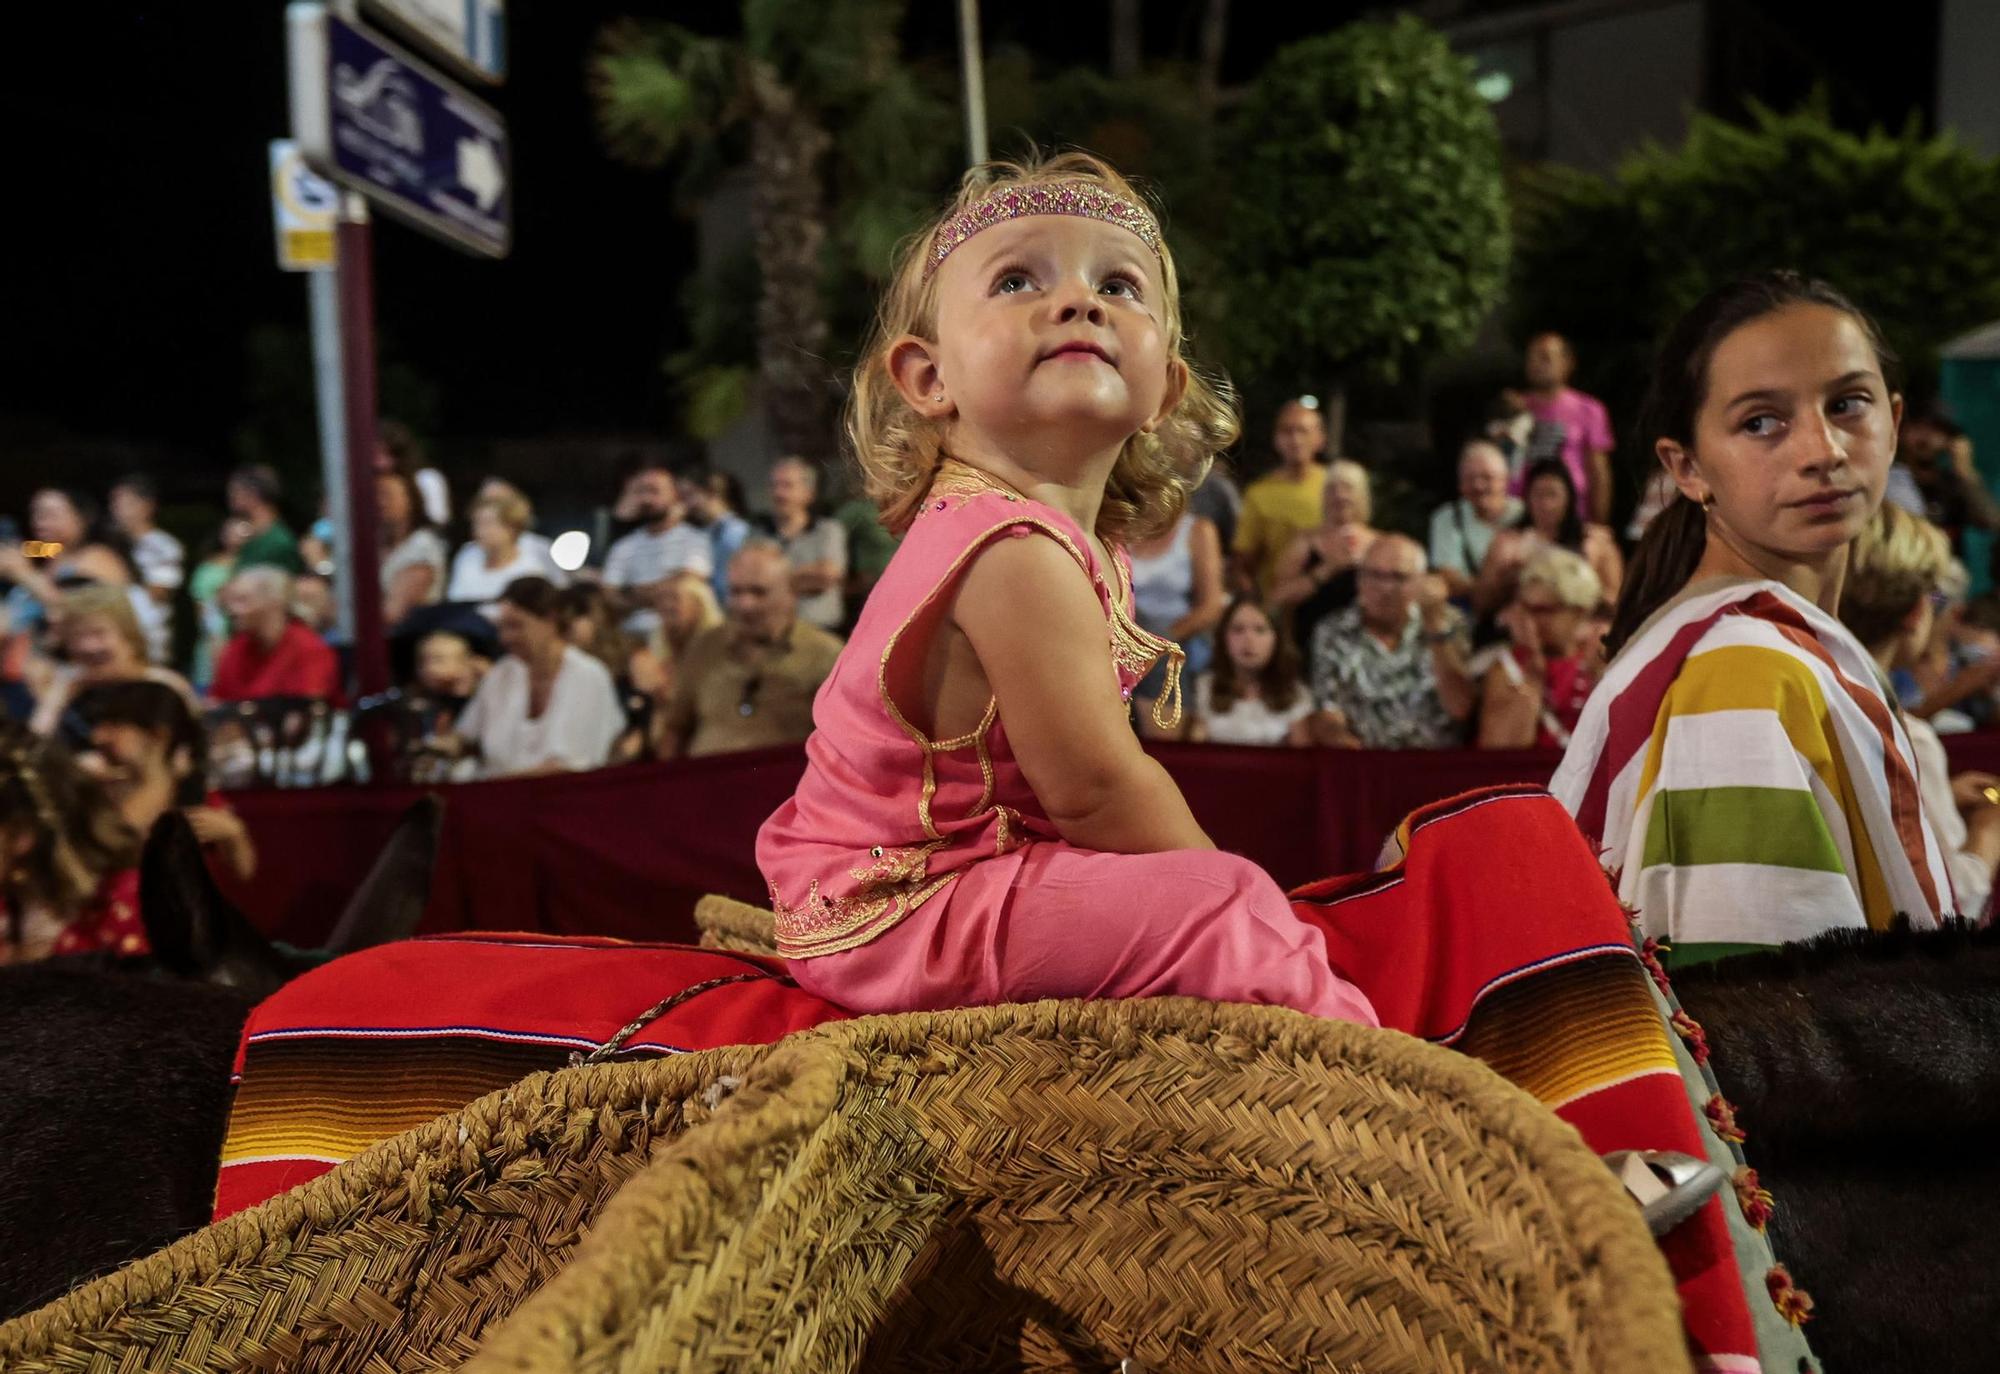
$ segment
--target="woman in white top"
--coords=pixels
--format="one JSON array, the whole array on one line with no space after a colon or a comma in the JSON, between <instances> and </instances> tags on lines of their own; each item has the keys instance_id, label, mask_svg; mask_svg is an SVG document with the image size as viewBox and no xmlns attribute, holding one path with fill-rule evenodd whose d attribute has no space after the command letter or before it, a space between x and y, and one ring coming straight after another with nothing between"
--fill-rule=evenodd
<instances>
[{"instance_id":1,"label":"woman in white top","mask_svg":"<svg viewBox=\"0 0 2000 1374\"><path fill-rule=\"evenodd\" d=\"M439 602L444 593L447 550L442 538L430 527L422 498L412 478L403 471L378 472L377 487L382 555L380 570L384 624L393 627L414 609Z\"/></svg>"},{"instance_id":2,"label":"woman in white top","mask_svg":"<svg viewBox=\"0 0 2000 1374\"><path fill-rule=\"evenodd\" d=\"M1212 521L1186 511L1174 527L1152 539L1136 543L1129 550L1133 607L1140 627L1180 645L1185 653L1184 673L1191 682L1207 670L1213 655L1212 634L1226 607L1220 538ZM1176 737L1154 720L1154 706L1166 686L1167 664L1163 657L1134 689L1133 702L1142 737Z\"/></svg>"},{"instance_id":3,"label":"woman in white top","mask_svg":"<svg viewBox=\"0 0 2000 1374\"><path fill-rule=\"evenodd\" d=\"M453 559L447 600L479 604L495 615L500 594L515 578L538 575L559 586L565 581L548 558L546 542L532 543L527 530L533 520L533 509L520 492L502 482L488 482L474 506L470 516L471 540L460 548Z\"/></svg>"},{"instance_id":4,"label":"woman in white top","mask_svg":"<svg viewBox=\"0 0 2000 1374\"><path fill-rule=\"evenodd\" d=\"M589 654L567 642L557 588L541 577L516 578L499 596L498 633L506 653L486 675L449 736L432 742L437 751L454 756L476 749L483 758L485 777L584 770L603 766L624 724L624 713L609 670Z\"/></svg>"},{"instance_id":5,"label":"woman in white top","mask_svg":"<svg viewBox=\"0 0 2000 1374\"><path fill-rule=\"evenodd\" d=\"M1305 686L1296 649L1281 637L1271 615L1254 598L1240 597L1227 608L1220 625L1220 650L1213 669L1197 679L1191 739L1216 743L1269 746L1310 743L1305 721L1314 711L1311 695Z\"/></svg>"}]
</instances>

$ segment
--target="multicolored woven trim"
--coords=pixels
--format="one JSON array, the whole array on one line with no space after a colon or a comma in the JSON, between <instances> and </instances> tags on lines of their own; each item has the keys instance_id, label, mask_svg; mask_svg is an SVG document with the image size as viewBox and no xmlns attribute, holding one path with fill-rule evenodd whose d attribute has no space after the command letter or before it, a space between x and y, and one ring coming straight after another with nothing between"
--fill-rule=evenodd
<instances>
[{"instance_id":1,"label":"multicolored woven trim","mask_svg":"<svg viewBox=\"0 0 2000 1374\"><path fill-rule=\"evenodd\" d=\"M1011 187L970 205L939 228L933 238L923 274L926 281L955 249L985 229L1018 218L1031 215L1070 215L1093 218L1133 232L1158 254L1161 237L1156 219L1141 205L1089 181L1067 181Z\"/></svg>"}]
</instances>

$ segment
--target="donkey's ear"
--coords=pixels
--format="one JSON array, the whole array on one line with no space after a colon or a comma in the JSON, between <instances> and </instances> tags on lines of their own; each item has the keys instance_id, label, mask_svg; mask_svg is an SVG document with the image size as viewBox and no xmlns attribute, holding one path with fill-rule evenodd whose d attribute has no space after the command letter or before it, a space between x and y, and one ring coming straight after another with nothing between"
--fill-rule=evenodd
<instances>
[{"instance_id":1,"label":"donkey's ear","mask_svg":"<svg viewBox=\"0 0 2000 1374\"><path fill-rule=\"evenodd\" d=\"M145 843L141 863L141 916L154 957L168 970L184 978L199 979L216 960L220 929L227 924L222 911L237 915L213 882L190 824L179 811L170 809L159 817Z\"/></svg>"},{"instance_id":2,"label":"donkey's ear","mask_svg":"<svg viewBox=\"0 0 2000 1374\"><path fill-rule=\"evenodd\" d=\"M141 864L141 915L154 956L164 968L181 977L266 995L286 979L285 965L267 938L218 890L190 824L178 810L168 810L157 821L145 844Z\"/></svg>"},{"instance_id":3,"label":"donkey's ear","mask_svg":"<svg viewBox=\"0 0 2000 1374\"><path fill-rule=\"evenodd\" d=\"M415 932L427 906L443 814L443 803L434 796L426 796L411 805L327 938L325 950L336 956L407 938Z\"/></svg>"}]
</instances>

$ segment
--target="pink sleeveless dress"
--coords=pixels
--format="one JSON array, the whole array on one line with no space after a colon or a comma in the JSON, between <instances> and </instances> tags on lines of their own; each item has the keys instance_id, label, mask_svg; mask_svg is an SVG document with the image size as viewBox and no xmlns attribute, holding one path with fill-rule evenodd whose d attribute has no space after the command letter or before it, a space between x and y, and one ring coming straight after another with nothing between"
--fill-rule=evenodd
<instances>
[{"instance_id":1,"label":"pink sleeveless dress","mask_svg":"<svg viewBox=\"0 0 2000 1374\"><path fill-rule=\"evenodd\" d=\"M914 679L961 574L980 551L1001 537L1043 537L1059 543L1092 582L1103 610L1116 674L1101 689L1130 700L1133 687L1169 646L1133 623L1128 565L1100 568L1092 543L1068 516L1005 488L970 466L948 461L862 613L853 635L816 699L806 772L796 792L760 829L756 851L777 918L777 941L801 987L856 1011L885 1012L1068 997L1179 995L1286 1006L1337 1019L1377 1023L1367 997L1332 970L1319 931L1299 918L1269 875L1242 857L1203 849L1127 855L1080 849L1060 839L1013 757L995 701L972 733L934 741L905 716L895 688Z\"/></svg>"}]
</instances>

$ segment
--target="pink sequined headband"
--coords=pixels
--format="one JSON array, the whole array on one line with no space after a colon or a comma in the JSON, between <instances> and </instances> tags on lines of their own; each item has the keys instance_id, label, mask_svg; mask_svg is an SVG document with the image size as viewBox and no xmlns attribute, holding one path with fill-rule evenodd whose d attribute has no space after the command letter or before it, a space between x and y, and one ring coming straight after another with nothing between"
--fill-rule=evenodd
<instances>
[{"instance_id":1,"label":"pink sequined headband","mask_svg":"<svg viewBox=\"0 0 2000 1374\"><path fill-rule=\"evenodd\" d=\"M1031 215L1071 215L1093 218L1133 232L1157 254L1161 236L1156 220L1144 207L1091 181L1068 181L1012 187L974 203L939 227L933 238L922 275L926 281L955 249L985 229L1018 218Z\"/></svg>"}]
</instances>

